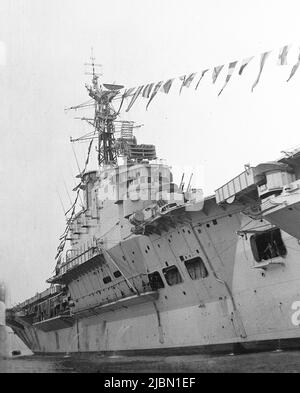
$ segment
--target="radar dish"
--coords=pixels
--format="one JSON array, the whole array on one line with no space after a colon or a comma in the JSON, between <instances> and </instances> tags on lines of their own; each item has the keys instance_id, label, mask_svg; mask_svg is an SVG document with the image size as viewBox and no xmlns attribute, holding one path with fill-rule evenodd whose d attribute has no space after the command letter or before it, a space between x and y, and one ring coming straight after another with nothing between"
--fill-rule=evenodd
<instances>
[{"instance_id":1,"label":"radar dish","mask_svg":"<svg viewBox=\"0 0 300 393\"><path fill-rule=\"evenodd\" d=\"M103 84L104 87L109 90L120 90L125 87L121 85L107 84Z\"/></svg>"}]
</instances>

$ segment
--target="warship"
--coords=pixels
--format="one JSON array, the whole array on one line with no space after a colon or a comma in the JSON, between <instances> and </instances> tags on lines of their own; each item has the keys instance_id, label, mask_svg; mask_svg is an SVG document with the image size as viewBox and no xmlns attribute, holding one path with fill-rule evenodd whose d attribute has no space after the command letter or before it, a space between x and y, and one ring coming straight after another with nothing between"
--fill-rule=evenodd
<instances>
[{"instance_id":1,"label":"warship","mask_svg":"<svg viewBox=\"0 0 300 393\"><path fill-rule=\"evenodd\" d=\"M58 248L54 275L47 280L48 289L6 311L6 322L21 339L34 353L43 354L67 353L71 354L92 353L106 354L191 353L200 352L257 350L300 346L300 148L285 152L279 159L254 166L246 165L238 175L217 189L214 195L204 197L202 191L185 185L183 178L180 184L174 184L171 168L157 158L155 145L138 144L134 132L135 122L119 120L120 111L114 107L117 97L122 97L123 85L101 84L93 61L92 83L86 86L93 109L93 117L84 119L92 126L92 132L78 139L89 142L85 168L78 176L79 184L75 189L76 197L74 204L67 213L67 225ZM87 170L92 143L97 143L97 170ZM83 194L83 206L78 210L77 201Z\"/></svg>"}]
</instances>

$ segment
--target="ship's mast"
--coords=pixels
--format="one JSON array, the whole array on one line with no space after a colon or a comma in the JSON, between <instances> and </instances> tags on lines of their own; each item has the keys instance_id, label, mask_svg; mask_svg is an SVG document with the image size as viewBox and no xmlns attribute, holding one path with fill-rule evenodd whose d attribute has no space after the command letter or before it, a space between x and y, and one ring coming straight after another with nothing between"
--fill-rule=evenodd
<instances>
[{"instance_id":1,"label":"ship's mast","mask_svg":"<svg viewBox=\"0 0 300 393\"><path fill-rule=\"evenodd\" d=\"M92 72L88 75L92 75L92 85L86 85L89 95L94 101L95 110L94 121L95 132L98 138L98 162L99 166L112 165L117 165L117 151L114 134L115 133L114 122L118 115L114 108L113 109L112 101L118 94L120 90L123 86L103 84L103 85L99 84L99 76L101 75L96 73L96 66L100 66L95 63L95 59L92 52L91 59L91 63L85 64L92 67Z\"/></svg>"},{"instance_id":2,"label":"ship's mast","mask_svg":"<svg viewBox=\"0 0 300 393\"><path fill-rule=\"evenodd\" d=\"M120 92L125 86L111 84L99 83L100 74L96 72L96 67L101 66L95 63L95 58L92 51L91 63L85 63L85 65L92 67L91 72L86 74L92 76L91 84L86 85L89 95L92 99L92 103L89 101L74 107L68 108L75 110L90 107L94 107L94 118L88 118L84 117L79 119L87 121L93 127L95 131L76 139L71 138L71 142L84 141L91 140L85 167L87 166L91 147L93 140L97 140L98 144L97 148L98 154L98 163L100 167L109 166L118 166L118 157L126 157L131 163L136 162L140 162L143 160L152 160L156 158L155 146L151 145L138 145L135 137L133 134L133 128L139 128L143 125L137 125L132 121L116 121L123 103L124 97ZM112 103L116 99L121 99L120 107L118 111L115 110ZM115 139L115 133L119 133L119 138Z\"/></svg>"}]
</instances>

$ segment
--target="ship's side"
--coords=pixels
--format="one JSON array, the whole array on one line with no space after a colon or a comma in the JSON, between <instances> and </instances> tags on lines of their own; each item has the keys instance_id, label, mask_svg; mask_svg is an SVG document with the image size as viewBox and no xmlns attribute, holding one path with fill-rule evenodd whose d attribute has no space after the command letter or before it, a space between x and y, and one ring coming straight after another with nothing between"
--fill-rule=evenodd
<instances>
[{"instance_id":1,"label":"ship's side","mask_svg":"<svg viewBox=\"0 0 300 393\"><path fill-rule=\"evenodd\" d=\"M287 186L283 182L274 193L257 203L257 190L250 186L236 193L236 202L224 203L214 197L205 200L200 210L190 203L171 208L154 221L144 223L144 234L138 234L141 224L136 225L136 233L108 249L108 254L99 250L99 262L90 259L55 278L55 282L67 286L74 305L68 321L43 320L35 323L25 323L25 317L20 319L20 329L15 329L26 341L34 352L62 352L161 351L222 350L236 347L257 349L272 346L298 345L299 337L300 272L299 257L300 247L298 239L264 219L262 206L273 198L278 198L278 190ZM258 176L256 187L261 190L266 188ZM116 270L123 273L118 279L113 276ZM105 278L111 276L113 280L104 285ZM282 169L277 174L282 181ZM294 184L300 182L294 177ZM111 243L106 237L106 245Z\"/></svg>"}]
</instances>

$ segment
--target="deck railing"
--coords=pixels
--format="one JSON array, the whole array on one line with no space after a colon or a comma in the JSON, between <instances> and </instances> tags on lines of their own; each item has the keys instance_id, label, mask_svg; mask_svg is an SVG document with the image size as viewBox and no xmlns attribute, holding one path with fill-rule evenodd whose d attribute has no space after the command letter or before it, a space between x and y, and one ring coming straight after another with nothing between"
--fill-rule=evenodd
<instances>
[{"instance_id":1,"label":"deck railing","mask_svg":"<svg viewBox=\"0 0 300 393\"><path fill-rule=\"evenodd\" d=\"M63 275L64 274L75 267L82 264L86 262L95 256L99 254L97 246L97 243L94 241L90 241L92 242L87 242L82 245L79 249L75 250L69 250L65 259L60 267L58 276L59 275Z\"/></svg>"},{"instance_id":2,"label":"deck railing","mask_svg":"<svg viewBox=\"0 0 300 393\"><path fill-rule=\"evenodd\" d=\"M28 299L25 301L16 305L14 308L15 309L22 309L31 305L37 302L41 302L42 300L55 295L61 292L61 287L58 285L54 286L52 286L40 293L38 293L34 296L32 298Z\"/></svg>"}]
</instances>

